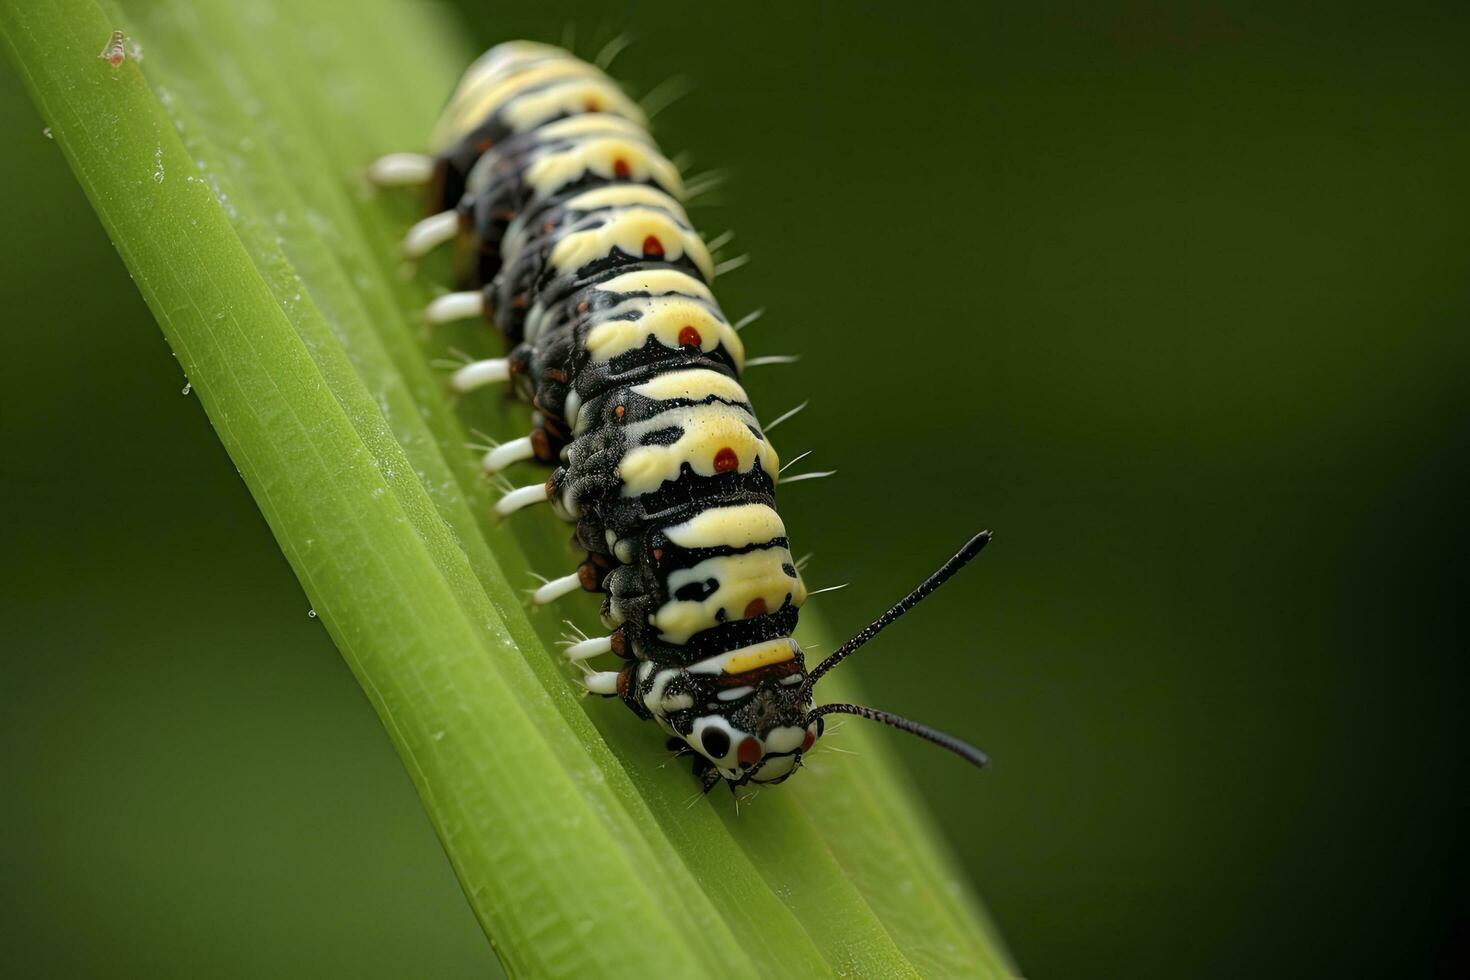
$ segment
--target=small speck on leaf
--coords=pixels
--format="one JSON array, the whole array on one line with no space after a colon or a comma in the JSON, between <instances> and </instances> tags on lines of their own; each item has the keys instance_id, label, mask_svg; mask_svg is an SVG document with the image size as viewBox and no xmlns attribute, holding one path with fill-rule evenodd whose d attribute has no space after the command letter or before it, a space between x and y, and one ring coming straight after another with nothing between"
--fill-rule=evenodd
<instances>
[{"instance_id":1,"label":"small speck on leaf","mask_svg":"<svg viewBox=\"0 0 1470 980\"><path fill-rule=\"evenodd\" d=\"M314 608L313 609L309 609L307 614L310 619L317 619L317 614Z\"/></svg>"},{"instance_id":2,"label":"small speck on leaf","mask_svg":"<svg viewBox=\"0 0 1470 980\"><path fill-rule=\"evenodd\" d=\"M125 37L122 31L115 30L98 56L101 60L106 61L115 69L120 67L126 59Z\"/></svg>"},{"instance_id":3,"label":"small speck on leaf","mask_svg":"<svg viewBox=\"0 0 1470 980\"><path fill-rule=\"evenodd\" d=\"M43 128L43 134L46 139L50 140L54 140L54 136L50 127Z\"/></svg>"},{"instance_id":4,"label":"small speck on leaf","mask_svg":"<svg viewBox=\"0 0 1470 980\"><path fill-rule=\"evenodd\" d=\"M192 390L192 382L186 382L185 386L181 390L181 394L187 396L191 394Z\"/></svg>"}]
</instances>

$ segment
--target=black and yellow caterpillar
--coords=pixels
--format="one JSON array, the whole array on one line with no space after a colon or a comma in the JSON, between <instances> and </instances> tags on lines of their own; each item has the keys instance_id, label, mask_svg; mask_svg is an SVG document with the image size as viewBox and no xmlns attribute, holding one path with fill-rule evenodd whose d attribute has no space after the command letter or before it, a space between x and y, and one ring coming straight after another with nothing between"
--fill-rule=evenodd
<instances>
[{"instance_id":1,"label":"black and yellow caterpillar","mask_svg":"<svg viewBox=\"0 0 1470 980\"><path fill-rule=\"evenodd\" d=\"M497 326L510 349L507 357L468 363L452 377L459 392L506 381L535 408L532 432L487 453L485 467L490 473L527 460L554 467L549 479L504 494L496 508L503 515L542 501L575 526L577 543L588 555L576 571L538 588L533 601L546 603L579 589L603 594L602 615L611 635L572 644L566 654L575 662L610 653L626 661L619 670L586 673L586 687L656 721L693 760L703 785L780 782L791 774L822 733L825 713L858 714L916 733L984 766L979 750L914 722L860 705L812 703L814 681L960 568L989 541L983 532L914 592L811 672L793 635L806 591L775 503L781 465L738 380L746 361L743 343L710 292L715 263L684 210L681 175L652 142L643 113L602 71L553 46L515 41L493 48L468 69L438 123L431 155L392 154L374 163L370 174L378 183L427 185L434 213L409 231L404 248L412 257L457 238L465 290L440 297L425 312L431 323L482 315Z\"/></svg>"}]
</instances>

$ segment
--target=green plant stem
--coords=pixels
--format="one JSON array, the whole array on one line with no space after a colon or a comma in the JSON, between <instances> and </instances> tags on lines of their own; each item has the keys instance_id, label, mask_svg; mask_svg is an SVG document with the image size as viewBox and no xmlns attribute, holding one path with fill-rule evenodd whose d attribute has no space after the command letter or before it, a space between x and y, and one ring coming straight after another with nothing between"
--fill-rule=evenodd
<instances>
[{"instance_id":1,"label":"green plant stem","mask_svg":"<svg viewBox=\"0 0 1470 980\"><path fill-rule=\"evenodd\" d=\"M659 737L616 705L586 701L547 643L560 628L552 616L528 617L515 583L530 569L526 548L568 561L563 532L532 523L513 530L489 520L487 492L466 450L465 418L502 436L525 426L522 408L504 404L452 405L428 363L451 343L485 347L485 338L460 330L430 339L410 323L428 296L423 281L401 277L392 242L409 215L406 203L367 196L359 171L375 153L418 145L467 51L417 6L385 4L347 18L327 2L195 5L180 1L101 8L89 0L43 5L0 0L0 20L9 52L316 609L390 733L480 922L510 973L539 976L1006 975L1009 965L938 841L871 733L852 734L862 765L820 765L736 815L728 800L694 800L688 775L665 767ZM116 70L95 57L111 30L122 27L143 51Z\"/></svg>"}]
</instances>

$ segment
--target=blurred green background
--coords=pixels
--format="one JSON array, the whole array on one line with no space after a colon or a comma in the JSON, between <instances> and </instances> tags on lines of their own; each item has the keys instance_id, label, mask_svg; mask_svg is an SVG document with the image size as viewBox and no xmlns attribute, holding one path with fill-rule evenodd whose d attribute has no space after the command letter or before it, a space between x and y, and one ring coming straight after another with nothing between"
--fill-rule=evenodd
<instances>
[{"instance_id":1,"label":"blurred green background","mask_svg":"<svg viewBox=\"0 0 1470 980\"><path fill-rule=\"evenodd\" d=\"M616 66L636 92L681 73L698 86L656 120L665 148L734 173L717 206L695 215L711 236L732 224L756 261L720 286L727 311L770 310L745 336L754 353L802 352L801 365L752 373L749 387L768 417L811 397L778 441L840 476L790 488L782 504L814 584L854 583L819 601L835 627L854 630L981 525L999 536L976 566L853 664L881 704L975 738L998 762L981 777L916 741L900 749L1029 977L1463 976L1467 955L1463 526L1470 410L1470 22L1461 6L1288 10L1270 4L858 5L466 4L465 29L484 45L518 35L558 41L571 26L582 55L625 29L638 39ZM6 794L0 814L0 956L14 975L469 977L497 970L386 737L307 603L42 123L8 70L0 78L5 329L0 334L5 526L0 708Z\"/></svg>"}]
</instances>

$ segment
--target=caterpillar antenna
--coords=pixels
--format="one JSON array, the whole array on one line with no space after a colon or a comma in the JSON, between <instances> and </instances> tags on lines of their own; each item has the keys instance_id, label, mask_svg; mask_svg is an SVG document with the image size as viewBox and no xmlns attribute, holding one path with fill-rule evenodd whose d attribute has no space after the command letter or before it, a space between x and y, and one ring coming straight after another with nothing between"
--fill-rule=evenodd
<instances>
[{"instance_id":1,"label":"caterpillar antenna","mask_svg":"<svg viewBox=\"0 0 1470 980\"><path fill-rule=\"evenodd\" d=\"M802 697L807 696L820 678L942 585L977 555L990 541L992 534L987 529L975 535L952 557L902 599L821 662L810 673L800 693Z\"/></svg>"},{"instance_id":2,"label":"caterpillar antenna","mask_svg":"<svg viewBox=\"0 0 1470 980\"><path fill-rule=\"evenodd\" d=\"M988 768L991 760L984 752L965 742L939 730L904 717L867 706L847 703L829 703L814 709L806 717L807 725L827 714L838 713L854 715L876 721L914 735L939 746L961 757L978 768Z\"/></svg>"}]
</instances>

